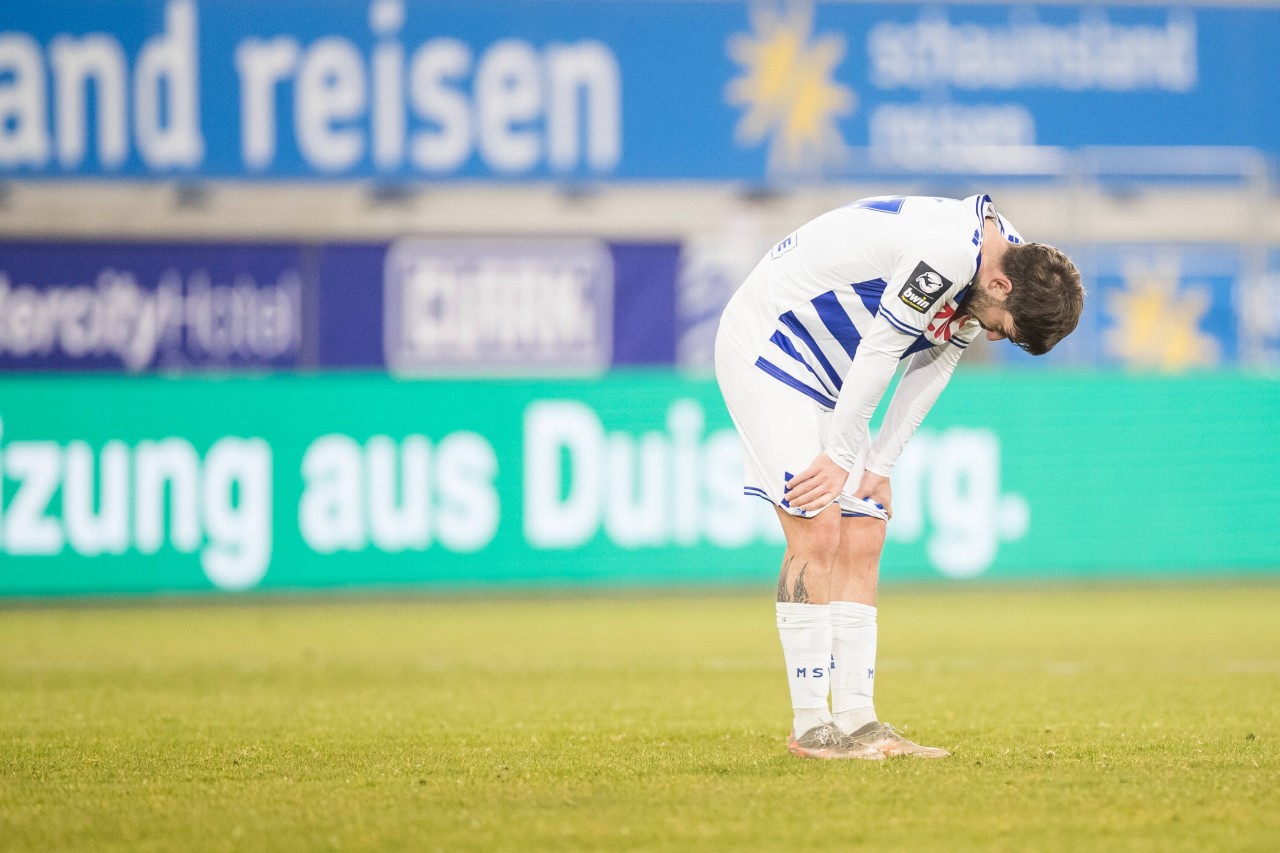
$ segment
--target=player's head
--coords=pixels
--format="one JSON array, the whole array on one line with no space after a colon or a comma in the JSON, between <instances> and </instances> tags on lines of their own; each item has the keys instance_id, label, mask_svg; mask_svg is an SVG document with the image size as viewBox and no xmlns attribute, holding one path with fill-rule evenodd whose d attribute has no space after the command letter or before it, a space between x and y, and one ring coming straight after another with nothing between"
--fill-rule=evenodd
<instances>
[{"instance_id":1,"label":"player's head","mask_svg":"<svg viewBox=\"0 0 1280 853\"><path fill-rule=\"evenodd\" d=\"M989 332L988 338L997 339L1005 337L1032 355L1043 355L1075 329L1083 309L1084 291L1077 268L1061 251L1044 243L1008 244L988 276L981 276L964 310L976 317Z\"/></svg>"}]
</instances>

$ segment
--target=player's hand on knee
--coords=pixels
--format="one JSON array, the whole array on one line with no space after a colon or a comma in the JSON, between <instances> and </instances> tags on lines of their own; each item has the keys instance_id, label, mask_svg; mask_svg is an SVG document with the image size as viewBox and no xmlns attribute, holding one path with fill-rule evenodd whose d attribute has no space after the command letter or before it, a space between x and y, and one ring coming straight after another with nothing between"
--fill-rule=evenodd
<instances>
[{"instance_id":1,"label":"player's hand on knee","mask_svg":"<svg viewBox=\"0 0 1280 853\"><path fill-rule=\"evenodd\" d=\"M888 517L892 518L892 502L891 487L889 478L867 471L863 475L856 491L856 497L873 500L880 504Z\"/></svg>"},{"instance_id":2,"label":"player's hand on knee","mask_svg":"<svg viewBox=\"0 0 1280 853\"><path fill-rule=\"evenodd\" d=\"M821 453L808 468L791 478L783 494L791 506L809 512L820 510L836 500L848 477L848 472L831 459L827 454Z\"/></svg>"}]
</instances>

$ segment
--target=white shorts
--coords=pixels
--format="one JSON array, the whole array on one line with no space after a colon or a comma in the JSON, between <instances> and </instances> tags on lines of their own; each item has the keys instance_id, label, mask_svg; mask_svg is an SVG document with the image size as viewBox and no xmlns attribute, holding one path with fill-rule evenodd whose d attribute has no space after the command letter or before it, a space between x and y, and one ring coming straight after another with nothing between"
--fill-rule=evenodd
<instances>
[{"instance_id":1,"label":"white shorts","mask_svg":"<svg viewBox=\"0 0 1280 853\"><path fill-rule=\"evenodd\" d=\"M738 341L755 337L747 326L754 324L752 314L742 310L746 305L731 303L717 335L715 350L715 371L721 391L744 448L744 494L768 500L793 516L809 517L823 510L806 511L791 507L784 496L784 488L791 477L807 469L824 449L824 437L832 415L814 400L778 381L755 366L755 358ZM864 472L861 458L851 472L838 499L842 516L867 516L888 520L883 508L878 502L857 498L854 493ZM766 340L770 332L761 330L757 340Z\"/></svg>"}]
</instances>

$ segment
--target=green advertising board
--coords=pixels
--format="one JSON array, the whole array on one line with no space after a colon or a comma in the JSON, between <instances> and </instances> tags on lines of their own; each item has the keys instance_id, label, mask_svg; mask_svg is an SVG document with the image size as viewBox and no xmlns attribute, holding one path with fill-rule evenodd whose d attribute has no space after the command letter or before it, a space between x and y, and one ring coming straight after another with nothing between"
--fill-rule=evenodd
<instances>
[{"instance_id":1,"label":"green advertising board","mask_svg":"<svg viewBox=\"0 0 1280 853\"><path fill-rule=\"evenodd\" d=\"M780 553L778 524L766 502L742 496L740 448L714 382L661 371L578 381L404 381L377 375L205 379L13 377L0 380L0 595L13 596L338 587L771 583ZM905 580L1263 572L1280 569L1280 452L1275 444L1280 382L1238 375L1174 378L967 371L958 375L906 452L893 477L895 512L881 571L886 582Z\"/></svg>"}]
</instances>

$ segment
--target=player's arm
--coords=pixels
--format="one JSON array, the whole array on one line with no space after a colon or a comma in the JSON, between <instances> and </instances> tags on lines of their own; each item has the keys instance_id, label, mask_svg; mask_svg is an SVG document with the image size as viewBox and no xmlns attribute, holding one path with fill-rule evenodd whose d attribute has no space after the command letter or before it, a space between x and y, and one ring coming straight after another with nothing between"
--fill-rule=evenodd
<instances>
[{"instance_id":1,"label":"player's arm","mask_svg":"<svg viewBox=\"0 0 1280 853\"><path fill-rule=\"evenodd\" d=\"M870 333L864 337L844 381L823 445L826 454L847 472L853 469L860 455L869 444L869 423L891 381L905 351L916 338L893 325L881 312L877 317Z\"/></svg>"},{"instance_id":2,"label":"player's arm","mask_svg":"<svg viewBox=\"0 0 1280 853\"><path fill-rule=\"evenodd\" d=\"M887 479L901 453L948 383L964 350L959 346L947 345L927 349L912 356L890 403L883 422L865 462L867 473Z\"/></svg>"}]
</instances>

